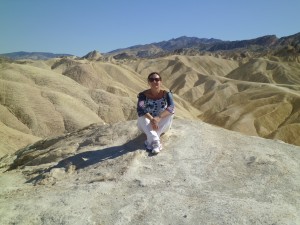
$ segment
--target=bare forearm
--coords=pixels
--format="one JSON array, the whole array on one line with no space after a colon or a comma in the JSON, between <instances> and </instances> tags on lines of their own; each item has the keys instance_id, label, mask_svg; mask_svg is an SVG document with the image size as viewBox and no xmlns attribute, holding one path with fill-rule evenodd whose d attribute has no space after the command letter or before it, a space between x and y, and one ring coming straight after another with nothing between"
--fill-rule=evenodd
<instances>
[{"instance_id":1,"label":"bare forearm","mask_svg":"<svg viewBox=\"0 0 300 225\"><path fill-rule=\"evenodd\" d=\"M149 113L147 113L143 116L146 116L144 117L150 120L150 121L153 120L154 117Z\"/></svg>"},{"instance_id":2,"label":"bare forearm","mask_svg":"<svg viewBox=\"0 0 300 225\"><path fill-rule=\"evenodd\" d=\"M158 117L161 118L167 117L168 116L172 114L172 112L171 114L168 110L164 110L164 111L160 113Z\"/></svg>"}]
</instances>

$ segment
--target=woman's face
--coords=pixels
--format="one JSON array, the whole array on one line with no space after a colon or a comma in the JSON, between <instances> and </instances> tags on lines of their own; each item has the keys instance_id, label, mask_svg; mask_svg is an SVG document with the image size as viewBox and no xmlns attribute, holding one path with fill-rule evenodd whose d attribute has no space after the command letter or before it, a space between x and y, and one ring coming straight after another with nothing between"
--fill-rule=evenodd
<instances>
[{"instance_id":1,"label":"woman's face","mask_svg":"<svg viewBox=\"0 0 300 225\"><path fill-rule=\"evenodd\" d=\"M158 89L160 88L161 84L161 79L159 75L158 74L154 74L150 76L148 80L148 82L151 88Z\"/></svg>"}]
</instances>

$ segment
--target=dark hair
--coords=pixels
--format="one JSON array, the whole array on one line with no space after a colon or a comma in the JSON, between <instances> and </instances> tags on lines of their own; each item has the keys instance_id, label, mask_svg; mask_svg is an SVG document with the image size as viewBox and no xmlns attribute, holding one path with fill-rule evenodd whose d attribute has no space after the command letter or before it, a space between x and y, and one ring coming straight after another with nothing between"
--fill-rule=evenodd
<instances>
[{"instance_id":1,"label":"dark hair","mask_svg":"<svg viewBox=\"0 0 300 225\"><path fill-rule=\"evenodd\" d=\"M160 80L162 80L162 79L159 73L157 72L153 72L148 75L148 80L149 82L149 78L153 75L155 75L155 74L159 76Z\"/></svg>"}]
</instances>

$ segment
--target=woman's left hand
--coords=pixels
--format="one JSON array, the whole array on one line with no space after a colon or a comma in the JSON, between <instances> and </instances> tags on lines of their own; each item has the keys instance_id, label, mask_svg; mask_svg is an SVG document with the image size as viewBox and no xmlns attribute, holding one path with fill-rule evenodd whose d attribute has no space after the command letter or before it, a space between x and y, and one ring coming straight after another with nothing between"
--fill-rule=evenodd
<instances>
[{"instance_id":1,"label":"woman's left hand","mask_svg":"<svg viewBox=\"0 0 300 225\"><path fill-rule=\"evenodd\" d=\"M158 117L154 117L151 121L151 123L153 130L158 130L159 126L158 128L158 124L160 120L160 118Z\"/></svg>"}]
</instances>

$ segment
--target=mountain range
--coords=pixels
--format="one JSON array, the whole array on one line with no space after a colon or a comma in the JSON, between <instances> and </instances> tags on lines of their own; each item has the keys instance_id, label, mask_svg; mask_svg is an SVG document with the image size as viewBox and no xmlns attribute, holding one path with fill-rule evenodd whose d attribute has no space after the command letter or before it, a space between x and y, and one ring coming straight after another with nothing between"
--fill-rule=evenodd
<instances>
[{"instance_id":1,"label":"mountain range","mask_svg":"<svg viewBox=\"0 0 300 225\"><path fill-rule=\"evenodd\" d=\"M263 56L269 54L283 54L287 51L299 54L300 50L300 33L294 34L294 35L278 38L274 35L269 35L248 40L232 41L226 41L215 39L209 39L183 36L178 38L146 45L138 45L127 48L115 50L107 54L120 58L120 53L125 58L130 58L134 57L141 58L148 58L159 57L173 54L196 55L203 54L203 52L213 53L215 54L235 51L244 54L254 54L259 56Z\"/></svg>"},{"instance_id":2,"label":"mountain range","mask_svg":"<svg viewBox=\"0 0 300 225\"><path fill-rule=\"evenodd\" d=\"M300 33L295 33L297 34L279 38L274 35L268 35L249 40L227 41L211 38L210 39L184 36L165 41L164 41L142 45L135 45L127 48L117 49L106 53L102 53L103 56L113 56L118 59L123 58L133 58L131 57L144 58L161 57L170 54L186 52L184 54L201 54L201 52L207 52L216 53L222 51L245 51L253 53L258 53L262 55L269 54L271 50L273 54L281 54L286 51L297 53L300 53ZM0 54L0 56L6 57L12 59L37 59L41 60L60 57L71 56L70 54L57 54L41 52L16 52L10 53Z\"/></svg>"},{"instance_id":3,"label":"mountain range","mask_svg":"<svg viewBox=\"0 0 300 225\"><path fill-rule=\"evenodd\" d=\"M45 52L31 52L19 51L21 52L16 52L0 54L0 56L10 59L17 60L27 59L38 60L44 60L52 58L57 58L61 57L72 56L71 54L57 54Z\"/></svg>"}]
</instances>

